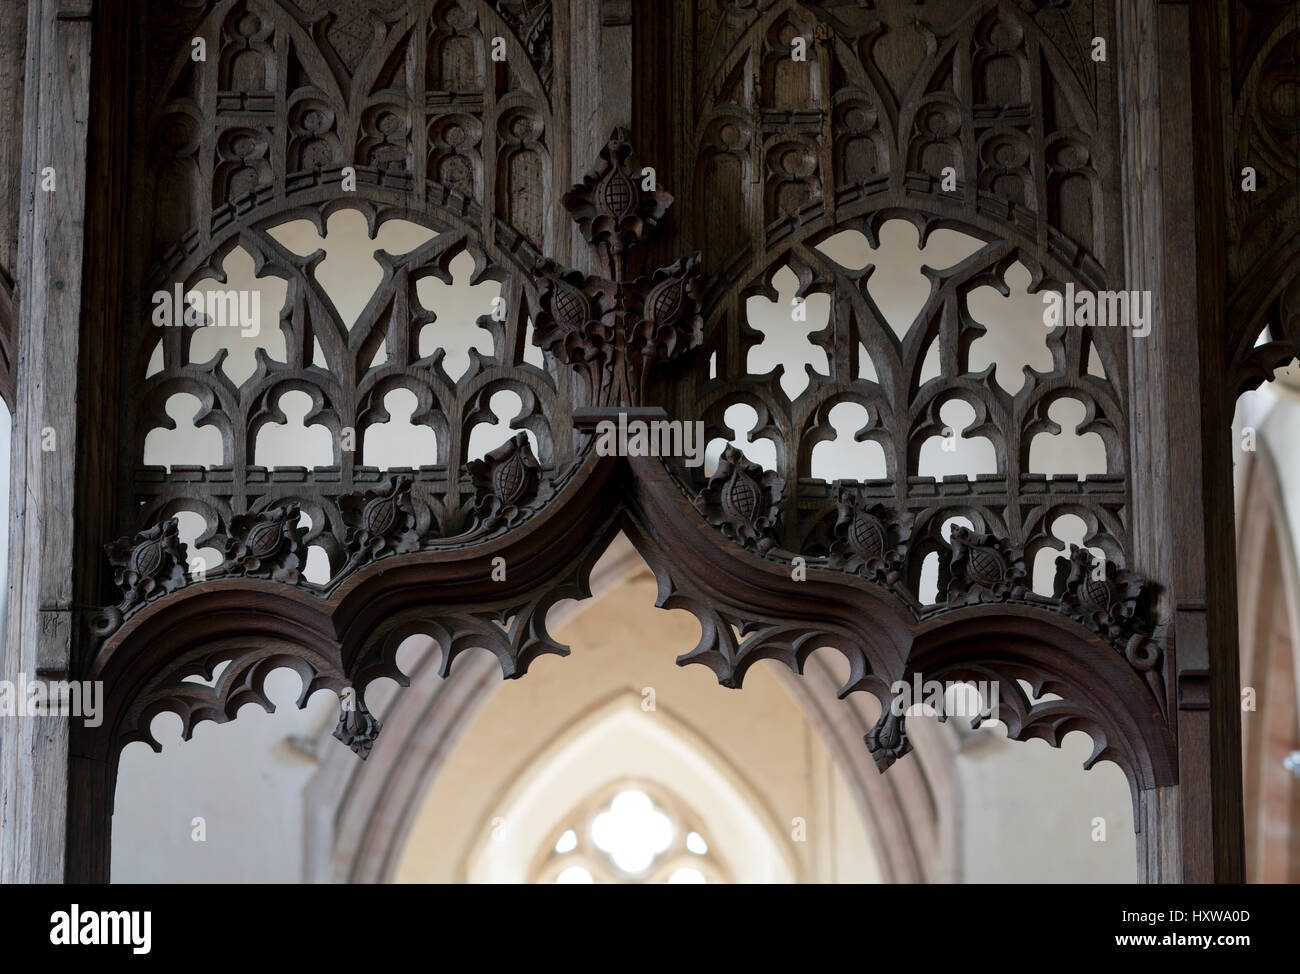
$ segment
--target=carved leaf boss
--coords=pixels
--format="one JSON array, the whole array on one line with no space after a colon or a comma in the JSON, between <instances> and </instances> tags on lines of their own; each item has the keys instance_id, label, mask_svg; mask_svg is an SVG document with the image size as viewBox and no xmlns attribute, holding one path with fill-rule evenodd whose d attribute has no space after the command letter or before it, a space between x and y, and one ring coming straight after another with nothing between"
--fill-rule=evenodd
<instances>
[{"instance_id":1,"label":"carved leaf boss","mask_svg":"<svg viewBox=\"0 0 1300 974\"><path fill-rule=\"evenodd\" d=\"M597 251L600 274L590 276L543 259L536 267L539 309L535 321L534 340L559 360L583 372L595 405L643 406L648 377L655 366L678 358L701 344L703 323L699 297L700 253L631 279L626 276L642 245L666 215L673 198L654 184L655 173L637 162L625 132L617 129L600 153L596 166L562 200L586 239Z\"/></svg>"}]
</instances>

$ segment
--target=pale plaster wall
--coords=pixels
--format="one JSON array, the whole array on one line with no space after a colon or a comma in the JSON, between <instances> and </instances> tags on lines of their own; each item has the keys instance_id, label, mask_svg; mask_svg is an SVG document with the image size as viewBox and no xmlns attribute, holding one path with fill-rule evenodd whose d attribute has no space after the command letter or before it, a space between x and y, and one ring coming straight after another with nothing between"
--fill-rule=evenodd
<instances>
[{"instance_id":1,"label":"pale plaster wall","mask_svg":"<svg viewBox=\"0 0 1300 974\"><path fill-rule=\"evenodd\" d=\"M302 880L304 810L301 792L317 765L310 753L300 750L291 739L301 736L311 741L337 718L338 698L327 690L314 694L303 711L295 706L301 682L291 670L279 670L268 681L268 693L278 709L270 715L254 704L245 705L236 721L221 725L206 723L198 725L190 742L180 741L180 718L164 713L152 725L164 750L156 755L143 743L132 743L123 750L113 818L112 882L292 883ZM205 819L206 841L192 841L196 816Z\"/></svg>"},{"instance_id":2,"label":"pale plaster wall","mask_svg":"<svg viewBox=\"0 0 1300 974\"><path fill-rule=\"evenodd\" d=\"M963 787L965 875L966 882L1072 883L1131 883L1136 881L1136 840L1130 788L1121 769L1106 761L1085 772L1081 766L1092 751L1092 741L1082 733L1069 734L1058 751L1039 739L1026 742L1007 741L1002 726L981 729L972 743L958 754L957 763Z\"/></svg>"}]
</instances>

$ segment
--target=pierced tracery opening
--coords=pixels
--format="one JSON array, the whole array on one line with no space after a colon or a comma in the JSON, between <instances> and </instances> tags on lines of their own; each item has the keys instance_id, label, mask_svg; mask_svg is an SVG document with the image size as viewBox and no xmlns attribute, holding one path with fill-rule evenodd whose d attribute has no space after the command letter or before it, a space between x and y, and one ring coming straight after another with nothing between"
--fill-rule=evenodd
<instances>
[{"instance_id":1,"label":"pierced tracery opening","mask_svg":"<svg viewBox=\"0 0 1300 974\"><path fill-rule=\"evenodd\" d=\"M907 511L916 524L903 571L922 607L931 602L951 553L940 513L956 506L977 532L1023 540L1032 559L1047 545L1068 559L1071 550L1052 527L1064 514L1087 512L1086 537L1069 539L1122 566L1126 493L1120 415L1124 392L1097 374L1097 342L1113 348L1117 336L1061 325L1044 314L1044 295L1060 287L1041 264L1006 242L982 239L918 215L879 214L812 235L756 280L718 301L711 327L721 353L697 364L698 402L711 435L708 459L698 476L713 477L726 444L784 480L785 509L772 537L780 546L806 557L832 551L837 510L846 493ZM1056 591L1054 577L1034 582L1032 590L1050 599Z\"/></svg>"},{"instance_id":2,"label":"pierced tracery opening","mask_svg":"<svg viewBox=\"0 0 1300 974\"><path fill-rule=\"evenodd\" d=\"M143 524L183 499L184 489L149 469L181 462L214 489L206 502L214 521L204 532L212 549L229 544L232 519L243 511L293 502L319 511L308 538L333 537L314 557L329 552L329 571L314 570L310 581L322 583L341 567L346 524L337 500L356 484L384 484L392 471L411 471L417 516L453 534L471 525L470 490L461 469L522 431L548 470L570 450L566 441L553 442L550 421L567 411L558 398L564 385L532 347L527 302L520 280L481 255L480 244L464 232L439 231L367 208L332 208L323 218L270 218L243 232L211 272L193 271L190 282L170 284L158 292L183 312L173 328L158 328L142 392L143 452L139 478ZM234 317L224 321L227 298Z\"/></svg>"},{"instance_id":3,"label":"pierced tracery opening","mask_svg":"<svg viewBox=\"0 0 1300 974\"><path fill-rule=\"evenodd\" d=\"M662 790L635 781L614 785L612 797L601 793L587 800L565 819L568 824L547 851L544 847L533 873L533 883L551 881L559 884L630 883L700 884L726 882L727 873L698 830L698 817L680 800Z\"/></svg>"}]
</instances>

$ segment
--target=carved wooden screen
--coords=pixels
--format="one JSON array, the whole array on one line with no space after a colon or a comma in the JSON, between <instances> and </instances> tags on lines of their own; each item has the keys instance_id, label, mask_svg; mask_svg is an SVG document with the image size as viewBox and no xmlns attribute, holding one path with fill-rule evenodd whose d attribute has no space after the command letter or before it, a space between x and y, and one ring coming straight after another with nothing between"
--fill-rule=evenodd
<instances>
[{"instance_id":1,"label":"carved wooden screen","mask_svg":"<svg viewBox=\"0 0 1300 974\"><path fill-rule=\"evenodd\" d=\"M864 744L883 771L909 751L904 718L890 710L892 683L913 678L997 680L1010 736L1058 742L1079 729L1128 776L1136 801L1176 780L1170 656L1147 582L1132 570L1128 335L1121 329L1059 327L1046 335L1053 366L1031 371L1017 394L969 367L969 349L983 329L966 308L973 288L1003 289L1013 263L1029 269L1031 291L1125 289L1116 79L1092 58L1093 38L1115 35L1110 6L1083 2L681 3L661 11L602 4L600 24L542 0L343 3L326 0L161 0L141 6L136 53L150 66L134 93L129 288L123 321L117 540L107 545L117 602L96 615L81 673L109 687L107 719L75 744L111 788L118 752L164 710L180 714L186 737L199 720L230 720L278 666L298 670L304 691L353 689L336 734L364 758L381 729L364 705L365 686L381 675L405 682L394 656L405 637L426 632L441 646L444 676L464 649L488 649L515 678L540 654L568 652L546 633L545 612L560 599L584 597L589 570L618 530L630 536L659 579L661 606L693 611L704 634L680 662L704 662L731 688L759 658L800 667L815 648L834 646L853 664L847 692L876 695L883 714ZM259 276L284 280L283 360L262 353L247 381L233 382L218 356L195 360L194 328L155 328L153 295L216 279L236 247L251 256ZM865 287L871 271L839 265L818 247L834 234L857 229L873 244L884 221L902 218L922 234L956 228L983 242L973 256L940 272L914 326L896 337ZM397 218L438 232L404 255L379 254L383 281L350 328L314 276L321 255L291 252L274 230L305 218L320 231L341 210L360 210L373 234ZM773 294L772 274L788 264L803 296L829 295L829 323L810 337L829 365L791 400L774 374L750 374L747 298ZM775 470L729 447L711 477L675 458L602 455L595 433L603 420L703 420L710 437L735 438L723 415L737 401L758 412L754 436L775 446ZM463 252L474 258L473 280L500 282L501 313L479 319L493 346L456 378L416 338L430 318L414 295L421 279L451 280L450 263ZM1079 400L1106 449L1106 475L1052 479L1027 471L1032 437L1061 430L1047 412L1063 396ZM960 398L997 451L996 474L937 481L917 475L920 445L943 428L940 408ZM331 431L334 462L312 469L258 466L253 444L290 390L310 396L308 420ZM827 413L841 401L861 404L869 418L857 435L883 447L887 478L829 483L810 476L812 447L832 436ZM360 464L367 427L389 420L384 396L401 387L417 398L413 421L436 431L437 462L402 470ZM198 397L197 425L221 432L222 464L163 469L143 463L147 433L174 425L164 406L178 392ZM1088 547L1063 560L1053 597L1033 593L1026 572L1062 512L1082 518ZM640 77L663 99L595 137L574 105L631 84ZM466 441L501 389L519 396L518 437L471 463ZM628 27L638 39L622 74L583 56L580 33ZM182 510L205 518L200 544L224 551L223 565L193 578L173 518ZM939 556L939 602L920 599L921 564ZM328 557L329 581L304 580L306 550L316 546ZM230 661L214 686L185 680ZM940 373L922 380L922 362L935 350ZM541 366L525 361L529 341L545 350ZM860 354L874 362L876 378L861 377ZM942 534L954 514L973 525Z\"/></svg>"}]
</instances>

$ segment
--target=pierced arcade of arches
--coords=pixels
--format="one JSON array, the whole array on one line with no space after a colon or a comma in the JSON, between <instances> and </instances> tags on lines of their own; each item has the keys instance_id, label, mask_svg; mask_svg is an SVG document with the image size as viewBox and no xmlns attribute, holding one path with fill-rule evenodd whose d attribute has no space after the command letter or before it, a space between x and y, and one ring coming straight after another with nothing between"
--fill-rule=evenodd
<instances>
[{"instance_id":1,"label":"pierced arcade of arches","mask_svg":"<svg viewBox=\"0 0 1300 974\"><path fill-rule=\"evenodd\" d=\"M1263 395L1275 438L1291 428L1266 380L1300 352L1300 221L1300 143L1276 112L1294 77L1295 24L1267 4L982 0L625 4L568 0L128 0L118 5L32 0L7 11L6 64L26 65L7 141L21 148L21 182L5 175L0 384L14 410L5 673L103 682L101 722L36 718L1 737L5 879L296 878L313 881L900 882L1027 879L1207 882L1294 876L1296 708L1296 562L1286 506L1292 476L1253 446ZM608 455L594 445L603 422L698 426L698 456ZM1045 296L1076 292L1149 298L1142 329L1045 320ZM949 688L939 714L903 697L922 680ZM997 688L952 719L959 684ZM1261 173L1261 193L1238 193L1238 170ZM1259 687L1264 707L1243 711L1241 687ZM82 66L56 85L52 64Z\"/></svg>"}]
</instances>

